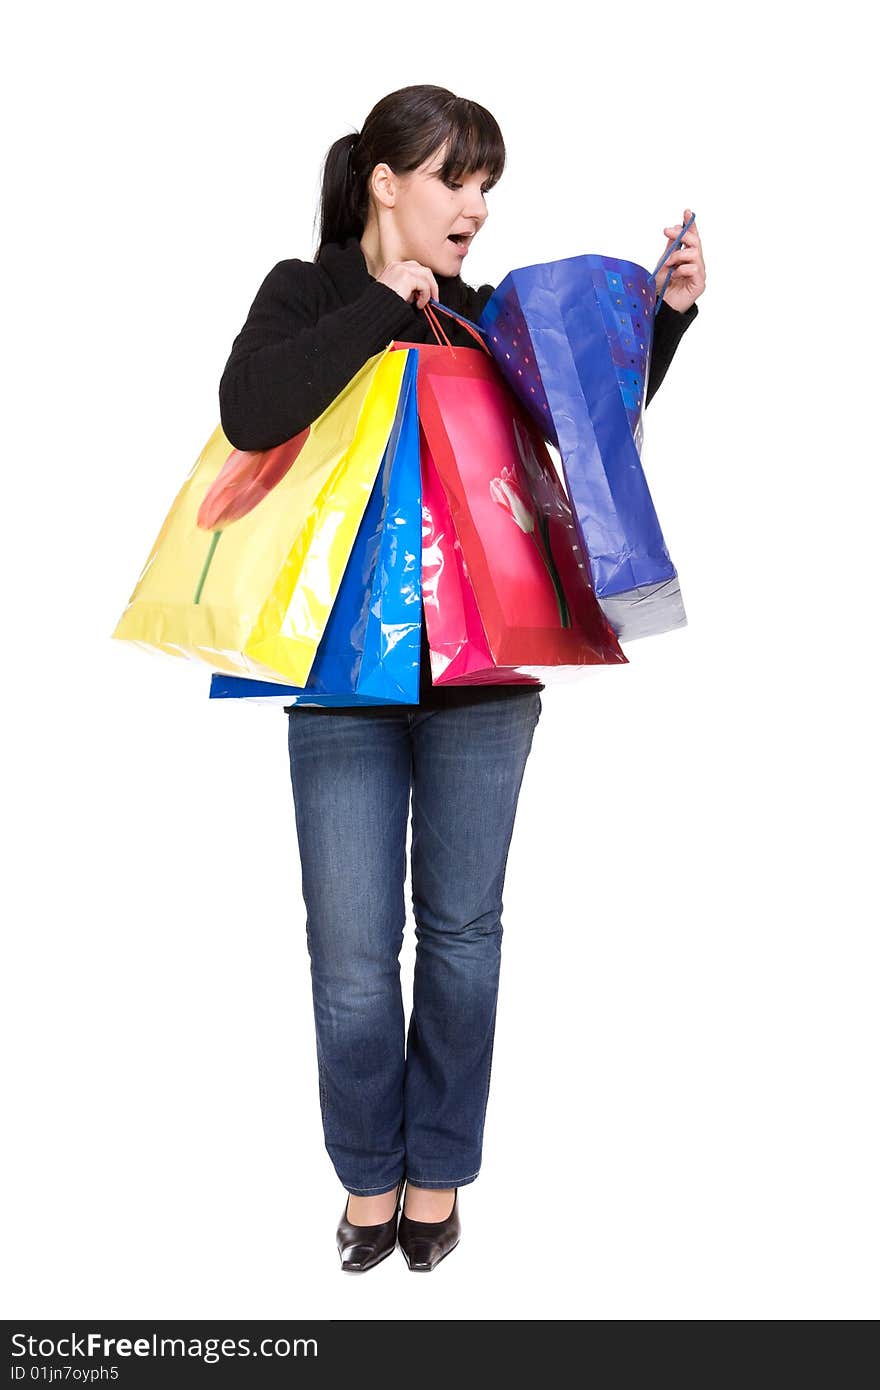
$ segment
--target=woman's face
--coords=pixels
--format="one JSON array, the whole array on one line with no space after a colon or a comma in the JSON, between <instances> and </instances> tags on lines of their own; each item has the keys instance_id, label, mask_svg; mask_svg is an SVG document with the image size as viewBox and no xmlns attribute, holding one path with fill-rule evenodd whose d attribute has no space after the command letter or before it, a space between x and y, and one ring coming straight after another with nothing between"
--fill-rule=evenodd
<instances>
[{"instance_id":1,"label":"woman's face","mask_svg":"<svg viewBox=\"0 0 880 1390\"><path fill-rule=\"evenodd\" d=\"M396 176L389 169L376 191L380 198L382 239L395 243L385 248L389 259L414 260L445 276L460 275L471 241L489 215L483 192L490 173L484 169L447 183L440 180L444 151L443 146L411 174ZM454 233L470 234L458 245L448 238ZM388 166L376 166L385 171Z\"/></svg>"}]
</instances>

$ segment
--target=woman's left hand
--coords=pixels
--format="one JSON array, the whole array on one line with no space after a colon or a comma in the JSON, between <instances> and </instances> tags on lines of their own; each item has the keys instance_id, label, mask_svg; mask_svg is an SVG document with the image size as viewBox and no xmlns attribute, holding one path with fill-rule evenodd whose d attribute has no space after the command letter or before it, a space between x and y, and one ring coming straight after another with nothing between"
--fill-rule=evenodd
<instances>
[{"instance_id":1,"label":"woman's left hand","mask_svg":"<svg viewBox=\"0 0 880 1390\"><path fill-rule=\"evenodd\" d=\"M685 235L681 246L664 263L657 276L658 295L671 268L673 272L663 297L663 303L680 312L686 311L703 292L706 286L706 275L701 243L696 221ZM690 209L685 209L683 223L662 229L668 238L664 251L664 255L680 235L683 226L692 215Z\"/></svg>"}]
</instances>

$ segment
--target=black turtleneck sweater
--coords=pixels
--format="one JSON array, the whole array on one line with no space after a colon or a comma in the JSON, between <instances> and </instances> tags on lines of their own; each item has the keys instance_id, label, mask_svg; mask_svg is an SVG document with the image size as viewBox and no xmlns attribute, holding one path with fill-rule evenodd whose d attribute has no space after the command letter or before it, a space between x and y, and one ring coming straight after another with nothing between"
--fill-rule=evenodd
<instances>
[{"instance_id":1,"label":"black turtleneck sweater","mask_svg":"<svg viewBox=\"0 0 880 1390\"><path fill-rule=\"evenodd\" d=\"M390 341L437 342L425 313L369 273L359 239L351 236L342 244L326 244L315 262L289 258L278 263L264 279L232 348L220 382L220 416L224 433L234 447L251 451L269 449L289 439L317 419L368 359L385 348ZM420 691L418 705L350 706L337 709L300 705L284 707L316 713L379 714L454 706L487 699L514 697L544 689L544 685L432 686L428 645L423 611L421 626ZM646 407L659 386L683 334L698 312L696 304L682 314L663 303L657 311L646 395ZM495 288L489 284L473 289L460 278L436 275L440 302L476 323ZM442 313L439 319L448 338L455 346L475 346L470 332Z\"/></svg>"}]
</instances>

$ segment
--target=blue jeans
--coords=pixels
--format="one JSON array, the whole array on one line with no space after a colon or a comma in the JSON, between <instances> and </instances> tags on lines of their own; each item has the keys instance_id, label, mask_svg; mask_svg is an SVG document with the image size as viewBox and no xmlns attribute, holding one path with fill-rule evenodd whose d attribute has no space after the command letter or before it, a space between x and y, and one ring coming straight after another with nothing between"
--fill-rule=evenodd
<instances>
[{"instance_id":1,"label":"blue jeans","mask_svg":"<svg viewBox=\"0 0 880 1390\"><path fill-rule=\"evenodd\" d=\"M358 1196L394 1189L403 1174L419 1187L455 1188L472 1182L479 1174L493 1047L500 965L502 892L520 787L542 705L538 691L441 710L386 711L379 717L295 708L288 714L288 739L316 1029L319 1101L327 1150L344 1188ZM416 943L412 1014L405 1032L399 961L405 922L406 840L412 791L411 881Z\"/></svg>"}]
</instances>

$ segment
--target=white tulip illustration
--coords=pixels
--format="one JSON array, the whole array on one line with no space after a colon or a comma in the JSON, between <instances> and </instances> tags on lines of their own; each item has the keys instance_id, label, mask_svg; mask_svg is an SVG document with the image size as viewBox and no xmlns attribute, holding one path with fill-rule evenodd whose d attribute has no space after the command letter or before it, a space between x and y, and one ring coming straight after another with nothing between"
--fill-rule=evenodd
<instances>
[{"instance_id":1,"label":"white tulip illustration","mask_svg":"<svg viewBox=\"0 0 880 1390\"><path fill-rule=\"evenodd\" d=\"M493 500L507 509L520 529L527 535L535 531L535 517L518 489L518 484L513 472L505 467L500 478L495 478L490 481L490 494Z\"/></svg>"},{"instance_id":2,"label":"white tulip illustration","mask_svg":"<svg viewBox=\"0 0 880 1390\"><path fill-rule=\"evenodd\" d=\"M571 627L571 616L552 554L549 535L549 521L535 502L534 511L528 503L535 500L525 495L513 468L502 467L501 476L492 479L489 485L490 497L508 512L523 533L532 535L553 585L562 627ZM531 441L526 437L524 448L516 419L513 420L514 432L518 451L527 478L534 488L540 466L532 450Z\"/></svg>"}]
</instances>

